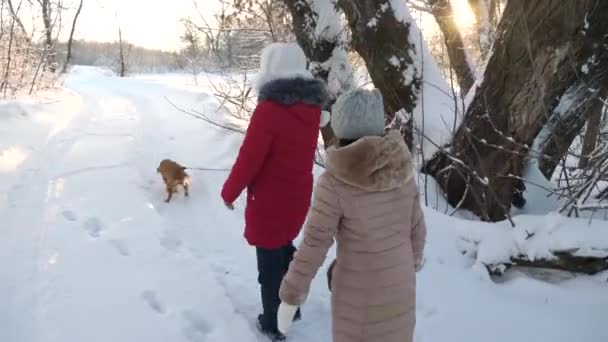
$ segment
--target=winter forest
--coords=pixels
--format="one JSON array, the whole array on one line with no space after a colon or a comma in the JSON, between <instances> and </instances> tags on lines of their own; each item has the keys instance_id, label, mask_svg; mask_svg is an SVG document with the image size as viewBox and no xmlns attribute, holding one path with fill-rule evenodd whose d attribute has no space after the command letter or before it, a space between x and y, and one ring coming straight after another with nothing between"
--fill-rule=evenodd
<instances>
[{"instance_id":1,"label":"winter forest","mask_svg":"<svg viewBox=\"0 0 608 342\"><path fill-rule=\"evenodd\" d=\"M180 0L173 2L129 0L0 0L0 251L0 342L136 341L282 341L283 333L268 334L256 319L265 300L260 248L248 246L254 201L262 202L266 155L257 153L260 164L236 201L225 199L226 185L258 160L243 157L261 124L253 116L267 97L259 81L268 73L264 52L278 42L298 45L306 59L303 72L323 84L327 99L315 104L331 121L319 128L311 171L316 185L335 172L337 151L361 142L341 136L334 124L343 99L360 89L377 89L381 95L385 132L398 131L409 158L426 228L424 253L415 273L415 293L407 303L415 318L412 342L489 341L608 342L608 97L608 0ZM338 220L339 227L311 275L313 285L295 284L293 288L306 289L306 302L297 303L303 314L285 334L288 341L394 341L377 337L338 339L341 322L332 306L344 300L338 289L327 290L332 271L339 286L349 271L378 264L381 257L354 266L343 260L349 242L370 239L374 227L348 238L349 224L370 225L374 218L350 219L346 210ZM307 234L320 229L312 219L326 190L315 186L306 223L293 243L298 249L285 266L316 263L300 249L324 244ZM178 162L187 182L171 199L170 180L158 163L166 158ZM291 201L300 188L298 183L267 199L271 211L297 212ZM290 179L300 163L291 161L270 178ZM362 194L341 205L365 212ZM390 215L404 212L397 200L381 204ZM277 123L275 136L305 136ZM273 137L271 151L297 151ZM371 156L362 154L350 169L364 169ZM281 273L281 305L291 270ZM338 269L327 271L335 258ZM296 63L296 56L278 63Z\"/></svg>"}]
</instances>

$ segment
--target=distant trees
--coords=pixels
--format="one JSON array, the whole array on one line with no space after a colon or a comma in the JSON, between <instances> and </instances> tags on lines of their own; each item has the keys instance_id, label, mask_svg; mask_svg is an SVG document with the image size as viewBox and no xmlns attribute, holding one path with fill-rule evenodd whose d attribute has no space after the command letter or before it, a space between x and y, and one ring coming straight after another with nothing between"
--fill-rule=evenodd
<instances>
[{"instance_id":1,"label":"distant trees","mask_svg":"<svg viewBox=\"0 0 608 342\"><path fill-rule=\"evenodd\" d=\"M180 39L186 46L180 50L179 56L184 69L187 69L192 74L195 84L198 85L198 75L203 69L203 60L205 56L204 48L201 43L201 40L194 30L190 27L186 26L184 35Z\"/></svg>"}]
</instances>

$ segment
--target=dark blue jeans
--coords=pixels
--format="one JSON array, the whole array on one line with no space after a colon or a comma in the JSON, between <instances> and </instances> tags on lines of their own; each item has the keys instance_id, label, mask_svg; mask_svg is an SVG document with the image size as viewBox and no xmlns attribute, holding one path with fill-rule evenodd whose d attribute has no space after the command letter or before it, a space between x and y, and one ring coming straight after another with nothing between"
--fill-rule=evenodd
<instances>
[{"instance_id":1,"label":"dark blue jeans","mask_svg":"<svg viewBox=\"0 0 608 342\"><path fill-rule=\"evenodd\" d=\"M275 332L278 331L277 324L277 316L278 308L280 304L279 291L282 280L287 272L296 250L292 242L282 247L275 249L256 248L258 272L258 281L261 287L261 295L263 310L262 328L267 331Z\"/></svg>"}]
</instances>

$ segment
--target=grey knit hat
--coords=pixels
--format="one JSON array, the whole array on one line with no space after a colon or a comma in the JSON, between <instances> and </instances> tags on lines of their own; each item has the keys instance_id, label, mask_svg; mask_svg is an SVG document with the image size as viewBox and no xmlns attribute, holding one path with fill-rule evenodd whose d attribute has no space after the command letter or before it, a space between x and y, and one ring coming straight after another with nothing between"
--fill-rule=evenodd
<instances>
[{"instance_id":1,"label":"grey knit hat","mask_svg":"<svg viewBox=\"0 0 608 342\"><path fill-rule=\"evenodd\" d=\"M341 139L346 139L355 140L365 136L383 136L385 126L384 115L384 108L382 96L378 89L369 90L363 89L357 89L348 92L339 97L332 109L331 124L336 136Z\"/></svg>"}]
</instances>

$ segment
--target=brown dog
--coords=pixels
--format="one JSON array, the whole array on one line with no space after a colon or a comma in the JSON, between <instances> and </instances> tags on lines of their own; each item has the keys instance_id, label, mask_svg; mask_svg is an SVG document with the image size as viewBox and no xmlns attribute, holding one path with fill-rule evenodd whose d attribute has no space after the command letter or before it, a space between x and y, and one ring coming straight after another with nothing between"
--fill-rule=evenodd
<instances>
[{"instance_id":1,"label":"brown dog","mask_svg":"<svg viewBox=\"0 0 608 342\"><path fill-rule=\"evenodd\" d=\"M166 189L168 196L164 202L168 202L171 200L173 193L177 193L180 185L184 188L185 192L185 196L189 196L190 177L185 171L186 168L171 160L165 158L160 164L157 169L157 173L160 173L166 186Z\"/></svg>"}]
</instances>

